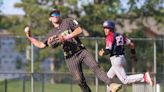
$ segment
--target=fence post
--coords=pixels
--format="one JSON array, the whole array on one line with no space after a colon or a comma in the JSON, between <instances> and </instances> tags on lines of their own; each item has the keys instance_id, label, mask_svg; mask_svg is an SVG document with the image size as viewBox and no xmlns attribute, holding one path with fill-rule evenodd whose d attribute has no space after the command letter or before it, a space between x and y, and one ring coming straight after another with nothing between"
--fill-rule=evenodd
<instances>
[{"instance_id":1,"label":"fence post","mask_svg":"<svg viewBox=\"0 0 164 92\"><path fill-rule=\"evenodd\" d=\"M32 43L31 44L31 92L34 92L34 73L33 75L34 71L34 47Z\"/></svg>"},{"instance_id":2,"label":"fence post","mask_svg":"<svg viewBox=\"0 0 164 92\"><path fill-rule=\"evenodd\" d=\"M23 78L22 90L22 92L25 92L25 75Z\"/></svg>"},{"instance_id":3,"label":"fence post","mask_svg":"<svg viewBox=\"0 0 164 92\"><path fill-rule=\"evenodd\" d=\"M44 84L44 80L45 82L44 77L44 73L40 74L42 75L42 92L44 92L44 86L45 88Z\"/></svg>"},{"instance_id":4,"label":"fence post","mask_svg":"<svg viewBox=\"0 0 164 92\"><path fill-rule=\"evenodd\" d=\"M71 77L71 86L70 84L71 88L70 86L70 92L73 92L73 81Z\"/></svg>"},{"instance_id":5,"label":"fence post","mask_svg":"<svg viewBox=\"0 0 164 92\"><path fill-rule=\"evenodd\" d=\"M98 63L98 42L96 38L95 45L95 58ZM95 81L96 79L96 92L98 92L98 78L96 77Z\"/></svg>"},{"instance_id":6,"label":"fence post","mask_svg":"<svg viewBox=\"0 0 164 92\"><path fill-rule=\"evenodd\" d=\"M154 40L154 75L155 73L154 80L154 92L156 92L156 40Z\"/></svg>"},{"instance_id":7,"label":"fence post","mask_svg":"<svg viewBox=\"0 0 164 92\"><path fill-rule=\"evenodd\" d=\"M5 92L7 92L7 79L4 80L5 84Z\"/></svg>"}]
</instances>

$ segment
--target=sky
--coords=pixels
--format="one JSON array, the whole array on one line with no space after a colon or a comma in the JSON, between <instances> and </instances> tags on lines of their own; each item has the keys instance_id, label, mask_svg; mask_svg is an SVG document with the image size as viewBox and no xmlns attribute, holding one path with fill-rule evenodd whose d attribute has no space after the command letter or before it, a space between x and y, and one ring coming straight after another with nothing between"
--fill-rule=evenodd
<instances>
[{"instance_id":1,"label":"sky","mask_svg":"<svg viewBox=\"0 0 164 92\"><path fill-rule=\"evenodd\" d=\"M15 15L19 14L17 15L23 15L24 14L23 9L18 8L14 8L14 4L18 2L20 2L20 0L3 0L3 5L1 7L2 14L17 14Z\"/></svg>"},{"instance_id":2,"label":"sky","mask_svg":"<svg viewBox=\"0 0 164 92\"><path fill-rule=\"evenodd\" d=\"M14 7L14 4L22 1L20 0L0 0L1 1L3 1L3 4L1 8L0 8L3 14L14 14L23 15L24 14L23 9L17 8ZM128 0L120 0L122 4L121 3L122 7L122 8L126 9L130 6L127 5ZM78 5L85 4L87 2L93 3L93 0L79 0L79 1ZM138 8L142 6L143 5L145 0L137 0L140 2L137 4Z\"/></svg>"},{"instance_id":3,"label":"sky","mask_svg":"<svg viewBox=\"0 0 164 92\"><path fill-rule=\"evenodd\" d=\"M18 15L20 14L23 15L24 13L23 10L19 8L19 9L14 7L14 4L22 1L21 0L2 0L3 1L3 4L0 10L2 11L3 14L18 14ZM78 5L85 4L87 2L93 3L93 0L79 0L79 2ZM0 0L1 1L1 0ZM12 12L11 12L12 11Z\"/></svg>"},{"instance_id":4,"label":"sky","mask_svg":"<svg viewBox=\"0 0 164 92\"><path fill-rule=\"evenodd\" d=\"M2 4L1 10L3 14L16 14L20 15L18 14L23 15L24 14L23 10L19 8L15 8L14 5L14 4L22 1L18 0L2 0L3 2L3 6ZM78 5L79 6L83 4L86 4L88 2L93 3L93 0L79 0ZM123 7L127 6L125 5L127 4L123 3ZM120 0L125 2L128 0ZM11 11L12 11L12 12L11 13Z\"/></svg>"}]
</instances>

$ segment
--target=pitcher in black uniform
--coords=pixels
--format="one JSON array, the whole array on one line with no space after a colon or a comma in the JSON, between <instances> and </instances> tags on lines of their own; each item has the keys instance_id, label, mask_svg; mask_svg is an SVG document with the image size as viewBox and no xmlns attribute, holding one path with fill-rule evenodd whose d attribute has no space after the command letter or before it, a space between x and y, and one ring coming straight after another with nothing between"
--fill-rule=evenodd
<instances>
[{"instance_id":1,"label":"pitcher in black uniform","mask_svg":"<svg viewBox=\"0 0 164 92\"><path fill-rule=\"evenodd\" d=\"M26 32L26 35L29 40L37 47L40 48L44 48L48 46L50 46L53 48L57 47L58 46L62 46L66 62L66 63L73 78L78 84L82 90L84 92L91 92L90 88L89 87L86 82L85 78L83 74L82 67L82 63L86 64L97 76L100 80L101 80L106 84L110 86L112 92L114 92L118 91L121 87L121 84L111 83L111 81L107 76L107 75L104 71L99 68L99 66L93 57L86 49L78 37L78 35L82 33L82 30L78 23L75 19L71 18L61 19L60 15L60 11L56 9L55 9L51 11L49 15L49 21L51 21L54 27L53 31L49 33L48 34L44 40L45 41L40 41L32 37L31 32Z\"/></svg>"}]
</instances>

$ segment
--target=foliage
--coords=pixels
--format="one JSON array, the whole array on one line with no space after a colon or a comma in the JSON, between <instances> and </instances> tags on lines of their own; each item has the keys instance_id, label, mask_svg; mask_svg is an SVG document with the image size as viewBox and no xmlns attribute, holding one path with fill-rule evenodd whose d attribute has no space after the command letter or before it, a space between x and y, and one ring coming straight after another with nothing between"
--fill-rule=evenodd
<instances>
[{"instance_id":1,"label":"foliage","mask_svg":"<svg viewBox=\"0 0 164 92\"><path fill-rule=\"evenodd\" d=\"M123 26L123 22L126 18L132 22L136 21L136 19L141 18L142 21L142 19L146 19L149 17L153 17L157 21L157 25L161 24L162 27L164 23L164 9L162 5L163 4L164 4L163 0L145 0L144 4L139 7L138 4L143 0L128 0L127 6L130 6L126 8L128 9L122 8L120 0L94 0L94 4L90 3L83 5L82 4L82 9L77 8L77 1L79 0L22 0L22 3L19 3L14 6L18 8L23 8L25 15L21 16L0 16L0 28L2 29L6 29L8 30L15 35L19 35L24 36L24 34L23 30L26 25L30 25L32 28L32 32L34 36L44 36L52 29L52 25L49 22L48 18L49 18L48 14L51 9L56 8L60 9L62 14L62 17L66 18L67 17L71 14L73 13L77 18L77 19L82 27L87 30L90 34L90 36L98 37L102 37L105 35L102 31L102 25L103 21L109 19L116 20L116 24L119 25ZM63 57L61 51L62 50L58 48L54 51L49 48L48 49L36 51L38 55L35 58L37 62L36 64L37 68L36 70L38 70L39 65L37 64L47 57L61 58L57 61L57 63L61 63L57 67L57 68L61 68L62 67L61 71L66 71L65 65L63 65ZM153 46L151 42L146 44L143 42L136 42L137 46L137 54L140 58L139 61L151 62L153 62L152 60ZM134 38L138 37L142 37L146 38L145 34L143 32L145 28L141 20L138 24L138 28L134 30L132 30L132 33L124 33L126 34L130 37ZM159 65L161 65L162 61L162 51L159 49L163 49L162 44L158 43L157 44L159 45L158 50L157 56L158 64ZM92 45L88 45L89 42L87 41L83 41L84 44L89 46L88 47L88 49L92 52L90 53L95 53L93 48L95 47ZM109 66L110 65L106 64L106 59L102 58L102 60L100 57L101 63L105 69L109 67ZM139 71L140 71L144 70L141 67ZM24 48L24 45L18 47ZM141 62L137 64L142 66ZM146 58L142 56L146 54ZM126 59L130 61L129 57ZM70 7L74 7L73 9ZM84 14L80 13L84 12ZM162 70L160 66L160 70ZM129 53L128 50L127 53ZM51 54L46 54L49 53ZM141 66L136 66L139 67Z\"/></svg>"},{"instance_id":2,"label":"foliage","mask_svg":"<svg viewBox=\"0 0 164 92\"><path fill-rule=\"evenodd\" d=\"M3 3L3 0L0 0L0 8L1 8L2 7ZM1 9L0 9L0 13L1 11Z\"/></svg>"}]
</instances>

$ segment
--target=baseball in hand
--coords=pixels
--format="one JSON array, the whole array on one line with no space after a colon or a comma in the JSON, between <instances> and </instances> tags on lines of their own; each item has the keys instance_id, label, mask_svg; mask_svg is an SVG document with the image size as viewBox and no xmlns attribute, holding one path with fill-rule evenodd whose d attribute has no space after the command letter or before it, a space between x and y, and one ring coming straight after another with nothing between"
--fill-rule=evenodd
<instances>
[{"instance_id":1,"label":"baseball in hand","mask_svg":"<svg viewBox=\"0 0 164 92\"><path fill-rule=\"evenodd\" d=\"M30 27L28 26L24 28L24 32L27 33L29 33L30 29Z\"/></svg>"}]
</instances>

